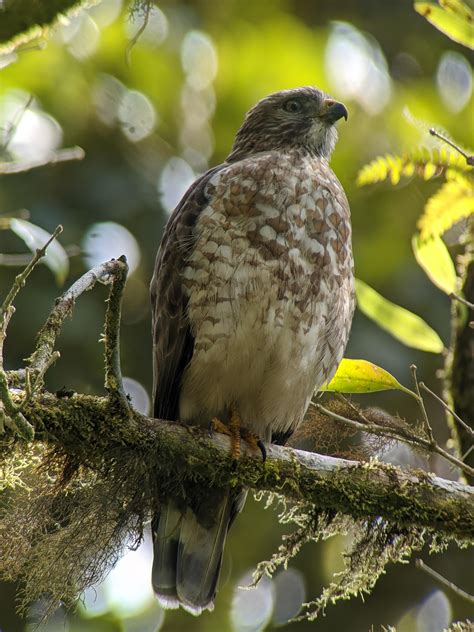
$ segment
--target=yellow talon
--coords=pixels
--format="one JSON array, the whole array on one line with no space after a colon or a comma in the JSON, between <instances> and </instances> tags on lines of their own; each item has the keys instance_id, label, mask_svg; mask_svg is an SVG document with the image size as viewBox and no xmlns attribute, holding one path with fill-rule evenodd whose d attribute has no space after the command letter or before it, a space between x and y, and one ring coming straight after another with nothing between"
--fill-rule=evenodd
<instances>
[{"instance_id":1,"label":"yellow talon","mask_svg":"<svg viewBox=\"0 0 474 632\"><path fill-rule=\"evenodd\" d=\"M210 429L230 437L231 439L231 455L233 460L236 461L240 458L241 452L241 440L243 440L254 450L259 450L262 455L262 460L266 461L266 450L264 445L260 438L254 433L242 426L242 422L240 414L236 406L232 405L230 408L230 420L228 426L215 416L211 421Z\"/></svg>"}]
</instances>

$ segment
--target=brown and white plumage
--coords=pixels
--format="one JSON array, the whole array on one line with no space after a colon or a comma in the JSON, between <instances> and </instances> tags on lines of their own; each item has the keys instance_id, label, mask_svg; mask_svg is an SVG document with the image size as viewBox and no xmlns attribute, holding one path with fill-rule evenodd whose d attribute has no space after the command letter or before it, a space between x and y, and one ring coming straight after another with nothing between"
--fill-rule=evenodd
<instances>
[{"instance_id":1,"label":"brown and white plumage","mask_svg":"<svg viewBox=\"0 0 474 632\"><path fill-rule=\"evenodd\" d=\"M333 122L348 114L343 106L315 88L306 87L278 92L260 101L246 116L227 161L204 174L191 186L170 218L157 257L152 286L154 362L154 414L158 418L208 426L213 416L228 422L229 406L237 406L244 426L265 440L284 443L302 420L314 391L331 378L344 354L354 309L353 268L349 206L343 189L327 163L337 138ZM182 606L194 614L212 609L226 533L246 499L244 490L212 491L204 503L191 509L169 502L153 520L155 551L152 582L161 603L168 608Z\"/></svg>"}]
</instances>

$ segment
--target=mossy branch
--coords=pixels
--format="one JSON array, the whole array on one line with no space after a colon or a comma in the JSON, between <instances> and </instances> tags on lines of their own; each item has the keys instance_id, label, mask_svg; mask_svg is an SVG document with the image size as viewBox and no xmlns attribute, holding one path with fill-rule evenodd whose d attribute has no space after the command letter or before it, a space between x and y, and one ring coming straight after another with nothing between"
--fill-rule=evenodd
<instances>
[{"instance_id":1,"label":"mossy branch","mask_svg":"<svg viewBox=\"0 0 474 632\"><path fill-rule=\"evenodd\" d=\"M42 36L46 28L52 25L63 15L73 10L79 9L87 4L92 4L91 0L54 0L36 0L32 2L28 0L8 0L0 6L0 52L7 52L19 45L25 44L34 38Z\"/></svg>"},{"instance_id":2,"label":"mossy branch","mask_svg":"<svg viewBox=\"0 0 474 632\"><path fill-rule=\"evenodd\" d=\"M200 429L152 419L136 413L118 415L110 406L109 399L82 395L62 399L46 392L27 405L24 414L36 430L35 440L60 449L62 454L78 466L84 465L94 470L105 470L119 460L124 471L130 471L131 477L140 460L140 468L157 481L151 488L157 488L159 496L167 495L178 487L184 489L188 484L206 489L210 486L244 486L257 491L276 492L290 500L311 502L322 510L330 510L350 515L355 518L377 516L407 527L424 527L459 538L474 538L474 488L457 482L445 480L423 471L405 470L380 462L356 462L275 446L268 446L268 459L263 464L257 454L250 458L242 458L236 466L229 457L229 439L221 434L209 437ZM20 401L24 393L16 391L13 397Z\"/></svg>"}]
</instances>

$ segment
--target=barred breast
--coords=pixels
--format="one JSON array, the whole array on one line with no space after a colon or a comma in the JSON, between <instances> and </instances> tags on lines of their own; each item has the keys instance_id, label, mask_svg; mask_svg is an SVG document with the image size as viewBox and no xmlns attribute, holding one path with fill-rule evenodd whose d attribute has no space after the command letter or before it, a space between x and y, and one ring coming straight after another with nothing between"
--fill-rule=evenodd
<instances>
[{"instance_id":1,"label":"barred breast","mask_svg":"<svg viewBox=\"0 0 474 632\"><path fill-rule=\"evenodd\" d=\"M296 151L283 155L270 152L241 161L218 172L207 184L208 205L198 218L195 228L195 246L182 272L182 280L188 299L188 316L195 341L193 357L184 374L179 405L180 419L207 424L214 415L225 418L230 403L237 403L244 424L268 441L273 433L294 429L302 420L314 391L331 378L344 353L354 307L353 270L349 208L344 192L325 160L312 158Z\"/></svg>"}]
</instances>

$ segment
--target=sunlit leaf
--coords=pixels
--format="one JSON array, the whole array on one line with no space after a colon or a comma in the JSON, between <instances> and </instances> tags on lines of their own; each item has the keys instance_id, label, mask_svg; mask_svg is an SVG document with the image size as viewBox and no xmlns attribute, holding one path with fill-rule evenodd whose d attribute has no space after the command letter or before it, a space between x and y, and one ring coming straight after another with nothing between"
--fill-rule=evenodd
<instances>
[{"instance_id":1,"label":"sunlit leaf","mask_svg":"<svg viewBox=\"0 0 474 632\"><path fill-rule=\"evenodd\" d=\"M415 314L389 301L361 280L356 279L356 290L359 309L367 316L398 340L410 347L433 353L441 353L444 347L443 343L438 335L425 321Z\"/></svg>"},{"instance_id":2,"label":"sunlit leaf","mask_svg":"<svg viewBox=\"0 0 474 632\"><path fill-rule=\"evenodd\" d=\"M455 267L453 261L445 244L440 237L435 236L427 240L421 240L419 235L414 235L412 239L412 245L416 260L433 283L440 289L447 294L455 293L457 288L457 280Z\"/></svg>"},{"instance_id":3,"label":"sunlit leaf","mask_svg":"<svg viewBox=\"0 0 474 632\"><path fill-rule=\"evenodd\" d=\"M474 47L474 32L473 27L474 13L467 3L460 0L439 0L439 3L429 2L415 2L414 8L418 13L424 17L434 26L454 41L473 49Z\"/></svg>"},{"instance_id":4,"label":"sunlit leaf","mask_svg":"<svg viewBox=\"0 0 474 632\"><path fill-rule=\"evenodd\" d=\"M449 169L460 172L472 171L472 167L467 164L465 158L457 152L445 148L429 150L425 147L419 147L399 155L386 154L375 159L360 170L357 177L357 186L363 186L383 181L389 179L392 184L396 185L402 177L411 177L415 175L427 180L442 174Z\"/></svg>"},{"instance_id":5,"label":"sunlit leaf","mask_svg":"<svg viewBox=\"0 0 474 632\"><path fill-rule=\"evenodd\" d=\"M414 393L402 385L388 372L384 369L366 360L358 359L343 359L340 364L332 380L324 387L319 390L343 393L365 393L396 389L414 395Z\"/></svg>"},{"instance_id":6,"label":"sunlit leaf","mask_svg":"<svg viewBox=\"0 0 474 632\"><path fill-rule=\"evenodd\" d=\"M420 239L426 240L434 236L440 236L460 220L474 214L474 188L472 182L461 174L451 172L447 174L448 180L427 202L423 213L418 222L418 227L420 231Z\"/></svg>"},{"instance_id":7,"label":"sunlit leaf","mask_svg":"<svg viewBox=\"0 0 474 632\"><path fill-rule=\"evenodd\" d=\"M19 238L23 240L29 249L34 253L38 249L42 248L51 237L49 233L40 227L25 220L17 218L11 218L10 223L10 228ZM53 273L59 285L63 284L67 276L69 269L69 262L68 255L57 239L50 243L47 249L46 254L42 261L47 265Z\"/></svg>"}]
</instances>

